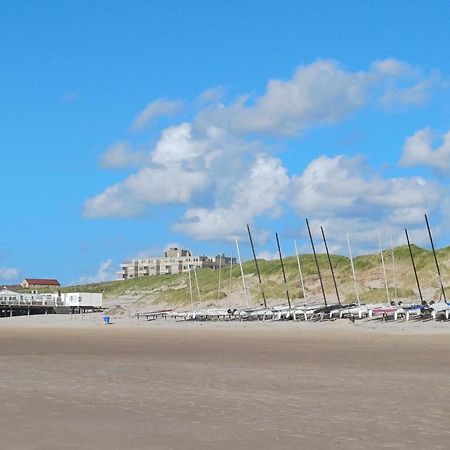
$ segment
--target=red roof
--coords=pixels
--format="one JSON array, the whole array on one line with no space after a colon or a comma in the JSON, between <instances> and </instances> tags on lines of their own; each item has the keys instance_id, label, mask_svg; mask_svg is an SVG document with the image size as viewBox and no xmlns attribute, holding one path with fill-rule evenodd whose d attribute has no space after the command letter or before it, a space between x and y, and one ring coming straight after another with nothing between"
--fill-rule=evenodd
<instances>
[{"instance_id":1,"label":"red roof","mask_svg":"<svg viewBox=\"0 0 450 450\"><path fill-rule=\"evenodd\" d=\"M25 281L30 285L45 285L60 286L60 283L55 279L35 279L25 278Z\"/></svg>"}]
</instances>

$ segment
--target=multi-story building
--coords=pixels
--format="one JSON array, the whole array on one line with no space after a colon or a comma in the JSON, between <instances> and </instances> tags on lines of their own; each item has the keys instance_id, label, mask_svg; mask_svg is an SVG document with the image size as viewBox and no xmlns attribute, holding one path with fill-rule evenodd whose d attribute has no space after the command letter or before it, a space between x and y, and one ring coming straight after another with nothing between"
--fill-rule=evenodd
<instances>
[{"instance_id":1,"label":"multi-story building","mask_svg":"<svg viewBox=\"0 0 450 450\"><path fill-rule=\"evenodd\" d=\"M204 256L195 256L188 250L172 247L165 252L163 257L153 257L140 259L136 259L131 261L125 262L120 265L121 269L118 273L119 279L127 279L145 276L151 276L169 274L176 274L188 271L194 268L205 268L218 269L220 265L223 267L236 262L236 258L228 257L223 254L212 257Z\"/></svg>"}]
</instances>

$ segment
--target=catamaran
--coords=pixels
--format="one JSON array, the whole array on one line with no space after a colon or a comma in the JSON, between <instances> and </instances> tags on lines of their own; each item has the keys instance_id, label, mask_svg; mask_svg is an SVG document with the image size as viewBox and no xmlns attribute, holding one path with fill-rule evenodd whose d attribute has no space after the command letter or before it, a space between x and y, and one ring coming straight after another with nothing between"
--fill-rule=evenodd
<instances>
[{"instance_id":1,"label":"catamaran","mask_svg":"<svg viewBox=\"0 0 450 450\"><path fill-rule=\"evenodd\" d=\"M430 307L433 309L432 316L436 319L443 314L448 321L450 314L450 306L447 301L446 294L443 283L439 265L429 224L427 215L425 213L425 220L431 245L436 267L439 282L441 290L438 302L430 302Z\"/></svg>"}]
</instances>

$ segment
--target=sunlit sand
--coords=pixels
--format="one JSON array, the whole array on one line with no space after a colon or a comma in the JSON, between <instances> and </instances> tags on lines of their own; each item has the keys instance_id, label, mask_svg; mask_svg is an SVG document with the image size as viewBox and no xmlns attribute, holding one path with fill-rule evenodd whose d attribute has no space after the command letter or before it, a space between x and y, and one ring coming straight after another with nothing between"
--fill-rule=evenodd
<instances>
[{"instance_id":1,"label":"sunlit sand","mask_svg":"<svg viewBox=\"0 0 450 450\"><path fill-rule=\"evenodd\" d=\"M0 356L2 411L1 431L3 448L69 449L92 448L138 449L261 448L447 448L450 432L448 427L449 407L445 398L450 387L450 365L449 328L447 323L352 323L345 321L322 323L275 322L192 323L167 321L139 322L131 318L113 318L113 325L104 325L100 315L79 316L31 316L0 320L1 351Z\"/></svg>"}]
</instances>

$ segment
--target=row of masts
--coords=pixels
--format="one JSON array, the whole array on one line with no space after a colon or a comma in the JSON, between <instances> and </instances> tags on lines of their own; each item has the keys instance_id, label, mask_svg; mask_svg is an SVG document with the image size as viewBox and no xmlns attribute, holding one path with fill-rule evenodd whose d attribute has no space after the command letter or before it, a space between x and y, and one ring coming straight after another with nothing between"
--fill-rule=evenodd
<instances>
[{"instance_id":1,"label":"row of masts","mask_svg":"<svg viewBox=\"0 0 450 450\"><path fill-rule=\"evenodd\" d=\"M247 229L249 240L256 269L262 302L265 308L267 308L267 300L256 253L253 238L249 225L247 225ZM324 305L327 307L328 303L322 276L314 243L308 219L306 219L306 225L317 271ZM339 306L342 306L338 285L330 255L327 241L323 227L321 225L320 229L334 286L337 301ZM439 265L429 224L427 215L425 213L425 220L433 254L441 290L441 297L446 303L446 296ZM292 307L291 300L278 233L275 233L278 253L288 307ZM423 304L424 300L410 241L407 229L405 228L405 234L410 256L415 279L421 303ZM346 235L353 281L358 307L361 302L351 248L349 234ZM237 259L239 264L245 299L247 308L250 307L248 291L245 279L238 239L235 239L237 254ZM386 294L387 303L391 304L390 294L387 279L386 270L380 233L378 231L378 238L379 248ZM304 305L307 306L307 295L296 241L294 239L294 245L299 275L300 286L303 297ZM398 303L395 258L392 236L391 234L391 255L394 278L394 303ZM221 293L221 271L222 265L221 257L219 257L219 283L217 295L217 300L220 301ZM193 271L199 301L202 302L201 294L196 271L194 266ZM189 285L191 306L194 307L193 291L191 273L189 270ZM232 279L233 259L232 257L230 267L229 290L231 296L232 288Z\"/></svg>"},{"instance_id":2,"label":"row of masts","mask_svg":"<svg viewBox=\"0 0 450 450\"><path fill-rule=\"evenodd\" d=\"M306 219L306 224L310 240L319 279L324 305L328 307L327 299L322 276L308 219ZM338 287L331 259L325 234L323 227L321 226L321 233L326 252L330 270L331 272L337 300L339 305L342 305ZM262 282L252 237L249 225L247 225L247 229L257 272L260 289L264 306L267 307L267 303L264 292L264 288ZM286 294L286 296L289 308L291 308L291 303L282 254L279 241L278 234L275 233L278 251ZM303 295L305 305L306 307L306 293L296 241L294 239L294 244L297 262L299 273L300 285ZM357 303L360 304L359 294L357 290L357 284L353 261L351 254L350 243L348 235L347 236L353 277L356 290ZM239 248L237 240L236 241L237 247Z\"/></svg>"}]
</instances>

